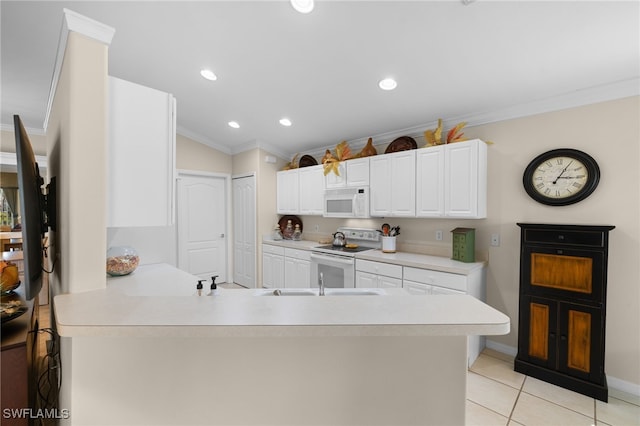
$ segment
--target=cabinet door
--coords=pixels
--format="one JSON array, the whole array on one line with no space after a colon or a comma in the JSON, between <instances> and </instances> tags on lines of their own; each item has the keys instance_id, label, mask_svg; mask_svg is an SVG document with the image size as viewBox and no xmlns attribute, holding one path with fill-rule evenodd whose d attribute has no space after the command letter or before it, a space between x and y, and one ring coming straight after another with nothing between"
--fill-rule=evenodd
<instances>
[{"instance_id":1,"label":"cabinet door","mask_svg":"<svg viewBox=\"0 0 640 426\"><path fill-rule=\"evenodd\" d=\"M551 369L555 369L557 364L557 313L558 305L556 301L536 297L522 296L520 302L519 320L521 325L519 329L521 333L526 333L526 336L519 338L518 357L535 364Z\"/></svg>"},{"instance_id":2,"label":"cabinet door","mask_svg":"<svg viewBox=\"0 0 640 426\"><path fill-rule=\"evenodd\" d=\"M263 253L263 287L268 288L280 288L284 287L284 257L281 255L276 255L269 253Z\"/></svg>"},{"instance_id":3,"label":"cabinet door","mask_svg":"<svg viewBox=\"0 0 640 426\"><path fill-rule=\"evenodd\" d=\"M392 216L398 216L411 217L415 216L415 205L416 195L415 150L411 150L390 154L392 160L391 181L392 185L391 190L391 200L392 206L391 210Z\"/></svg>"},{"instance_id":4,"label":"cabinet door","mask_svg":"<svg viewBox=\"0 0 640 426\"><path fill-rule=\"evenodd\" d=\"M326 189L330 189L341 188L345 187L347 182L347 171L345 161L339 163L338 169L339 175L336 175L333 170L328 173L324 178L325 179L324 184Z\"/></svg>"},{"instance_id":5,"label":"cabinet door","mask_svg":"<svg viewBox=\"0 0 640 426\"><path fill-rule=\"evenodd\" d=\"M437 295L441 295L462 294L466 294L465 292L457 290L455 290L443 287L436 286L432 286L431 290L431 294Z\"/></svg>"},{"instance_id":6,"label":"cabinet door","mask_svg":"<svg viewBox=\"0 0 640 426\"><path fill-rule=\"evenodd\" d=\"M367 272L360 271L356 271L356 288L377 288L377 275Z\"/></svg>"},{"instance_id":7,"label":"cabinet door","mask_svg":"<svg viewBox=\"0 0 640 426\"><path fill-rule=\"evenodd\" d=\"M298 202L299 192L299 180L298 169L294 170L290 170L277 172L277 213L282 214L298 214L299 212Z\"/></svg>"},{"instance_id":8,"label":"cabinet door","mask_svg":"<svg viewBox=\"0 0 640 426\"><path fill-rule=\"evenodd\" d=\"M302 168L298 170L299 184L299 214L304 215L323 215L324 180L323 165L318 165Z\"/></svg>"},{"instance_id":9,"label":"cabinet door","mask_svg":"<svg viewBox=\"0 0 640 426\"><path fill-rule=\"evenodd\" d=\"M603 339L604 321L601 308L570 303L559 302L559 340L558 344L559 362L558 369L572 376L604 385L604 374L600 367L603 363L604 343Z\"/></svg>"},{"instance_id":10,"label":"cabinet door","mask_svg":"<svg viewBox=\"0 0 640 426\"><path fill-rule=\"evenodd\" d=\"M402 288L402 279L385 276L378 276L378 287L381 288Z\"/></svg>"},{"instance_id":11,"label":"cabinet door","mask_svg":"<svg viewBox=\"0 0 640 426\"><path fill-rule=\"evenodd\" d=\"M284 288L310 288L310 263L311 262L292 258L286 257L284 259Z\"/></svg>"},{"instance_id":12,"label":"cabinet door","mask_svg":"<svg viewBox=\"0 0 640 426\"><path fill-rule=\"evenodd\" d=\"M387 216L410 217L415 216L415 196L416 180L415 149L386 155L370 157L370 216Z\"/></svg>"},{"instance_id":13,"label":"cabinet door","mask_svg":"<svg viewBox=\"0 0 640 426\"><path fill-rule=\"evenodd\" d=\"M413 281L403 280L402 286L409 294L414 295L426 295L431 294L431 286L420 283L414 282Z\"/></svg>"},{"instance_id":14,"label":"cabinet door","mask_svg":"<svg viewBox=\"0 0 640 426\"><path fill-rule=\"evenodd\" d=\"M346 180L347 180L346 184L351 187L356 186L369 186L369 158L367 157L365 158L353 159L346 161Z\"/></svg>"},{"instance_id":15,"label":"cabinet door","mask_svg":"<svg viewBox=\"0 0 640 426\"><path fill-rule=\"evenodd\" d=\"M442 217L444 213L444 146L438 146L417 150L416 155L416 216L421 217Z\"/></svg>"},{"instance_id":16,"label":"cabinet door","mask_svg":"<svg viewBox=\"0 0 640 426\"><path fill-rule=\"evenodd\" d=\"M107 227L157 226L168 226L173 224L174 218L175 170L175 99L170 94L119 79L109 77L109 105L107 201Z\"/></svg>"},{"instance_id":17,"label":"cabinet door","mask_svg":"<svg viewBox=\"0 0 640 426\"><path fill-rule=\"evenodd\" d=\"M445 145L445 214L450 217L481 218L486 218L486 184L487 180L486 159L486 143L476 140Z\"/></svg>"}]
</instances>

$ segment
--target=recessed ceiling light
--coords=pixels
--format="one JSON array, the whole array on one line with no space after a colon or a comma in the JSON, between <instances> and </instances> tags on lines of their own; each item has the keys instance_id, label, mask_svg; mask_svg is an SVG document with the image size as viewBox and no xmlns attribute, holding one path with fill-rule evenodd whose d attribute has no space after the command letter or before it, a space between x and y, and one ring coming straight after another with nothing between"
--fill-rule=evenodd
<instances>
[{"instance_id":1,"label":"recessed ceiling light","mask_svg":"<svg viewBox=\"0 0 640 426\"><path fill-rule=\"evenodd\" d=\"M202 77L208 80L214 81L217 80L217 76L210 70L206 69L202 69L200 73Z\"/></svg>"},{"instance_id":2,"label":"recessed ceiling light","mask_svg":"<svg viewBox=\"0 0 640 426\"><path fill-rule=\"evenodd\" d=\"M292 125L292 122L287 118L283 118L279 120L280 124L287 127Z\"/></svg>"},{"instance_id":3,"label":"recessed ceiling light","mask_svg":"<svg viewBox=\"0 0 640 426\"><path fill-rule=\"evenodd\" d=\"M230 121L229 120L228 125L231 127L235 129L238 129L240 126L238 122L234 121Z\"/></svg>"},{"instance_id":4,"label":"recessed ceiling light","mask_svg":"<svg viewBox=\"0 0 640 426\"><path fill-rule=\"evenodd\" d=\"M390 78L385 78L378 83L379 87L383 90L393 90L397 87L397 83L394 79Z\"/></svg>"},{"instance_id":5,"label":"recessed ceiling light","mask_svg":"<svg viewBox=\"0 0 640 426\"><path fill-rule=\"evenodd\" d=\"M290 0L290 2L293 8L297 11L304 14L309 13L314 9L314 0Z\"/></svg>"}]
</instances>

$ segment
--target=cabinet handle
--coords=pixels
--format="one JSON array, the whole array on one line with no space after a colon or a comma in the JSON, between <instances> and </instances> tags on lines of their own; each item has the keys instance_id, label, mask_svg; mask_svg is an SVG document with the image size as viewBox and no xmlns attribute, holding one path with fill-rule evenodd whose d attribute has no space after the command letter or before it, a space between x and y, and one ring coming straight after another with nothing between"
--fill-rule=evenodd
<instances>
[{"instance_id":1,"label":"cabinet handle","mask_svg":"<svg viewBox=\"0 0 640 426\"><path fill-rule=\"evenodd\" d=\"M563 255L561 254L563 254L563 250L557 250L557 254Z\"/></svg>"},{"instance_id":2,"label":"cabinet handle","mask_svg":"<svg viewBox=\"0 0 640 426\"><path fill-rule=\"evenodd\" d=\"M560 339L563 341L566 341L567 339L568 338L564 335L561 335Z\"/></svg>"},{"instance_id":3,"label":"cabinet handle","mask_svg":"<svg viewBox=\"0 0 640 426\"><path fill-rule=\"evenodd\" d=\"M560 240L564 240L565 239L564 235L558 235L558 239Z\"/></svg>"},{"instance_id":4,"label":"cabinet handle","mask_svg":"<svg viewBox=\"0 0 640 426\"><path fill-rule=\"evenodd\" d=\"M552 332L550 333L549 334L550 339L555 339L556 335L556 334Z\"/></svg>"}]
</instances>

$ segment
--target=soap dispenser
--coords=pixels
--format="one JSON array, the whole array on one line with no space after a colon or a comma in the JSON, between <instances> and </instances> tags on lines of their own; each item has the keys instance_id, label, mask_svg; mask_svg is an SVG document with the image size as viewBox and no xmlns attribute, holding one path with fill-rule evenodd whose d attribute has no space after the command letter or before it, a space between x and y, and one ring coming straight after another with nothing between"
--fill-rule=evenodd
<instances>
[{"instance_id":1,"label":"soap dispenser","mask_svg":"<svg viewBox=\"0 0 640 426\"><path fill-rule=\"evenodd\" d=\"M203 284L203 282L206 280L198 280L198 282L196 288L196 295L198 296L202 296Z\"/></svg>"},{"instance_id":2,"label":"soap dispenser","mask_svg":"<svg viewBox=\"0 0 640 426\"><path fill-rule=\"evenodd\" d=\"M218 277L218 275L216 275L211 277L212 283L211 281L209 296L217 295L218 294L217 283L215 282Z\"/></svg>"}]
</instances>

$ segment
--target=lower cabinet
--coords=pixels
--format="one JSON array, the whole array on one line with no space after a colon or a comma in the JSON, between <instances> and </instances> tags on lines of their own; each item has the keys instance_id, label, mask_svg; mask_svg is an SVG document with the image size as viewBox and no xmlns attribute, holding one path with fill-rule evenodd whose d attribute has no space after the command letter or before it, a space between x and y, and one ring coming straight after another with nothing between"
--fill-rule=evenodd
<instances>
[{"instance_id":1,"label":"lower cabinet","mask_svg":"<svg viewBox=\"0 0 640 426\"><path fill-rule=\"evenodd\" d=\"M402 266L364 260L356 260L356 288L402 288Z\"/></svg>"},{"instance_id":2,"label":"lower cabinet","mask_svg":"<svg viewBox=\"0 0 640 426\"><path fill-rule=\"evenodd\" d=\"M466 275L445 272L411 267L404 267L402 284L404 289L409 293L413 295L427 295L468 294L480 300L485 301L485 270L483 266L475 269ZM485 346L485 336L468 336L468 365L471 366Z\"/></svg>"},{"instance_id":3,"label":"lower cabinet","mask_svg":"<svg viewBox=\"0 0 640 426\"><path fill-rule=\"evenodd\" d=\"M310 252L306 250L293 249L269 244L263 244L263 273L262 286L265 288L310 288Z\"/></svg>"},{"instance_id":4,"label":"lower cabinet","mask_svg":"<svg viewBox=\"0 0 640 426\"><path fill-rule=\"evenodd\" d=\"M603 361L601 357L604 345L602 308L531 296L522 296L520 303L521 321L520 330L528 331L527 338L519 339L518 356L519 360L560 372L573 377L601 385L605 385L605 377L602 367Z\"/></svg>"},{"instance_id":5,"label":"lower cabinet","mask_svg":"<svg viewBox=\"0 0 640 426\"><path fill-rule=\"evenodd\" d=\"M310 288L310 252L305 250L285 248L284 253L284 288Z\"/></svg>"},{"instance_id":6,"label":"lower cabinet","mask_svg":"<svg viewBox=\"0 0 640 426\"><path fill-rule=\"evenodd\" d=\"M284 271L285 273L284 264L284 248L267 244L263 244L263 269L262 286L266 288L280 288L284 287Z\"/></svg>"}]
</instances>

